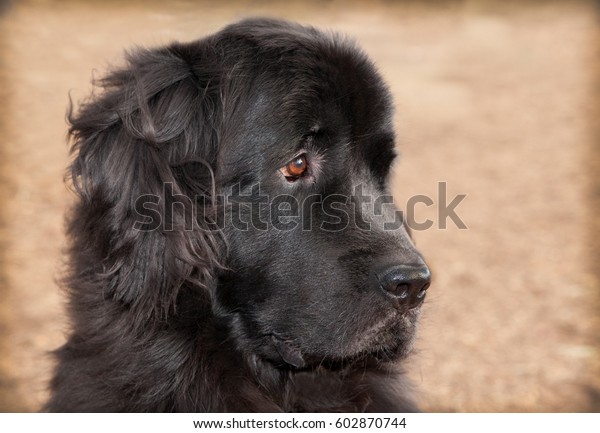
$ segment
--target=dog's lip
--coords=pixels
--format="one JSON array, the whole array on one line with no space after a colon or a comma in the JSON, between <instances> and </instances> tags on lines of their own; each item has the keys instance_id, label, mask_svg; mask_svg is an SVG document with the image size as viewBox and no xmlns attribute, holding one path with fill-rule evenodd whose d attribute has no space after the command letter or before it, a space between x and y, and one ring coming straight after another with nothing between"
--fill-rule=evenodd
<instances>
[{"instance_id":1,"label":"dog's lip","mask_svg":"<svg viewBox=\"0 0 600 433\"><path fill-rule=\"evenodd\" d=\"M289 340L280 337L274 334L271 334L271 339L276 350L279 354L284 362L296 368L301 368L305 366L305 361L301 350Z\"/></svg>"},{"instance_id":2,"label":"dog's lip","mask_svg":"<svg viewBox=\"0 0 600 433\"><path fill-rule=\"evenodd\" d=\"M392 325L399 320L400 320L401 316L397 311L392 311L364 331L353 345L358 348L357 352L363 351L369 347L374 341L384 330L386 328Z\"/></svg>"},{"instance_id":3,"label":"dog's lip","mask_svg":"<svg viewBox=\"0 0 600 433\"><path fill-rule=\"evenodd\" d=\"M403 329L409 330L414 326L419 314L420 307L416 307L404 312L401 312L395 309L381 316L382 318L374 323L359 336L352 345L347 356L349 358L359 358L372 356L379 358L383 355L394 353L396 349L405 345L410 345L414 334L404 334Z\"/></svg>"},{"instance_id":4,"label":"dog's lip","mask_svg":"<svg viewBox=\"0 0 600 433\"><path fill-rule=\"evenodd\" d=\"M348 345L348 350L338 356L333 356L308 352L302 349L293 339L285 337L275 332L267 334L272 346L286 364L297 369L307 368L316 363L323 366L329 363L333 365L341 365L368 357L379 358L395 351L396 348L404 344L403 340L395 338L393 333L383 336L387 327L391 328L397 326L399 322L412 320L407 316L418 311L420 307L416 307L402 314L396 309L389 312L380 319L367 328Z\"/></svg>"}]
</instances>

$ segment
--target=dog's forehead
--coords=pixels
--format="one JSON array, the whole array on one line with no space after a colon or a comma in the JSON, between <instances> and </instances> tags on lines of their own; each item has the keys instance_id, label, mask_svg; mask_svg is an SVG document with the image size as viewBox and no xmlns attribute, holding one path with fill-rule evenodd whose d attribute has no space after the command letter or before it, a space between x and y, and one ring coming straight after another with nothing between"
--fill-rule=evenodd
<instances>
[{"instance_id":1,"label":"dog's forehead","mask_svg":"<svg viewBox=\"0 0 600 433\"><path fill-rule=\"evenodd\" d=\"M334 105L352 122L373 124L375 120L388 121L392 110L390 92L369 57L349 38L333 33L326 33L314 28L275 19L261 18L252 18L227 27L222 34L223 52L231 69L228 73L232 77L241 76L246 77L245 84L251 86L255 93L268 94L278 113L294 120L303 120L302 113L308 110L318 111L326 103L330 111Z\"/></svg>"},{"instance_id":2,"label":"dog's forehead","mask_svg":"<svg viewBox=\"0 0 600 433\"><path fill-rule=\"evenodd\" d=\"M323 132L325 139L315 141L315 146L330 147L344 145L350 152L362 154L354 159L364 161L372 154L382 154L381 147L392 153L394 137L392 122L392 106L390 92L368 57L352 42L336 35L326 34L314 29L277 21L261 20L238 24L232 28L236 36L233 43L238 49L229 52L237 57L231 60L232 67L230 76L237 83L229 87L239 94L243 87L245 98L238 98L238 119L235 136L236 150L234 159L251 158L255 161L263 161L270 167L283 163L301 149L304 138L315 131Z\"/></svg>"}]
</instances>

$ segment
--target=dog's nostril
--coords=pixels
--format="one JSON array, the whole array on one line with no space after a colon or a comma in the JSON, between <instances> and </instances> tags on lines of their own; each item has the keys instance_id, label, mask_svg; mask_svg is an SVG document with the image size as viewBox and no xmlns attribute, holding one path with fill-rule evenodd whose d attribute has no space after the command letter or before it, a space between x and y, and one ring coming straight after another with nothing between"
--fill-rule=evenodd
<instances>
[{"instance_id":1,"label":"dog's nostril","mask_svg":"<svg viewBox=\"0 0 600 433\"><path fill-rule=\"evenodd\" d=\"M405 265L397 265L384 269L376 274L378 283L380 288L390 295L403 303L410 302L411 305L416 302L421 302L425 295L430 283L430 273L428 267L423 264L407 264Z\"/></svg>"},{"instance_id":2,"label":"dog's nostril","mask_svg":"<svg viewBox=\"0 0 600 433\"><path fill-rule=\"evenodd\" d=\"M421 299L422 298L425 296L426 292L430 285L429 281L428 283L425 284L418 293L417 296L417 298Z\"/></svg>"},{"instance_id":3,"label":"dog's nostril","mask_svg":"<svg viewBox=\"0 0 600 433\"><path fill-rule=\"evenodd\" d=\"M409 295L409 285L407 284L399 284L396 288L395 292L394 293L398 298L403 299L407 298Z\"/></svg>"}]
</instances>

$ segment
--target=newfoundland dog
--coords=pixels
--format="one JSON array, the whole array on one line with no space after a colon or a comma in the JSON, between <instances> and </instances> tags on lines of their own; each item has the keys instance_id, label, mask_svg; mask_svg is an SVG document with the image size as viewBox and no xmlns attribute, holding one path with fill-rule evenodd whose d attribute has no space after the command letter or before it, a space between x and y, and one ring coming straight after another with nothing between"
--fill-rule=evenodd
<instances>
[{"instance_id":1,"label":"newfoundland dog","mask_svg":"<svg viewBox=\"0 0 600 433\"><path fill-rule=\"evenodd\" d=\"M69 175L78 199L68 218L69 264L64 284L68 291L71 326L66 344L57 351L58 365L52 383L48 411L220 411L245 412L314 411L349 412L353 411L398 412L418 410L409 396L398 362L409 354L430 274L389 194L388 177L395 154L391 94L370 60L351 41L307 27L272 19L250 19L231 25L203 40L129 52L124 66L114 69L99 81L100 90L69 115L73 159Z\"/></svg>"}]
</instances>

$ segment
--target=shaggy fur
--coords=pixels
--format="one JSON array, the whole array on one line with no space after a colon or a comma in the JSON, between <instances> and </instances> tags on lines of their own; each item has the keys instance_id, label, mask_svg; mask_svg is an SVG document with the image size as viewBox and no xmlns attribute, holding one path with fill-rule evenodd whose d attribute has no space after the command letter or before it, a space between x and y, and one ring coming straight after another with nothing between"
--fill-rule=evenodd
<instances>
[{"instance_id":1,"label":"shaggy fur","mask_svg":"<svg viewBox=\"0 0 600 433\"><path fill-rule=\"evenodd\" d=\"M66 344L57 353L58 362L47 411L264 411L415 411L396 363L410 352L428 273L404 226L383 230L396 214L387 204L383 211L356 204L356 185L371 196L386 195L388 173L395 155L390 93L366 56L348 40L307 27L270 19L251 19L234 24L202 40L154 49L137 49L127 55L127 63L100 80L101 91L83 103L77 113L70 114L73 159L70 174L78 199L67 221L71 246L67 286L72 327ZM279 199L284 217L297 202L323 205L304 207L302 225L284 230L275 227L263 206L253 206L266 196L268 205ZM407 264L425 271L416 296L393 292L407 286L399 270ZM303 154L309 169L296 179L283 175L279 168ZM259 217L264 223L243 228L237 223ZM349 224L338 225L343 210ZM338 197L335 206L322 197ZM393 279L393 288L381 278Z\"/></svg>"}]
</instances>

